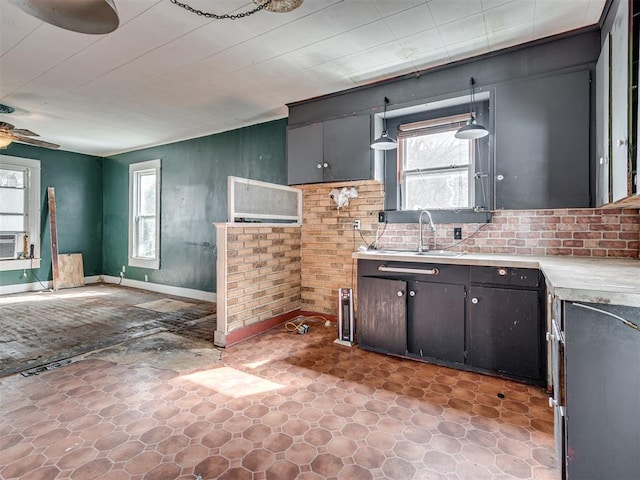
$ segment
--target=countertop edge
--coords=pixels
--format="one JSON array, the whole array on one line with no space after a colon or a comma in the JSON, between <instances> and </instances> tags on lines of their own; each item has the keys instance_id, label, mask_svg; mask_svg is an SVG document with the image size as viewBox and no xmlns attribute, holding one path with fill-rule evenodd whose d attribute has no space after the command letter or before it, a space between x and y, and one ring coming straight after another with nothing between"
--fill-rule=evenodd
<instances>
[{"instance_id":1,"label":"countertop edge","mask_svg":"<svg viewBox=\"0 0 640 480\"><path fill-rule=\"evenodd\" d=\"M548 288L552 294L562 300L601 304L610 304L640 307L640 260L636 258L628 258L624 259L614 258L555 256L524 256L493 254L466 254L460 257L438 256L390 253L370 252L354 252L352 257L359 260L381 260L386 261L479 266L494 266L518 268L535 268L541 270L546 279Z\"/></svg>"}]
</instances>

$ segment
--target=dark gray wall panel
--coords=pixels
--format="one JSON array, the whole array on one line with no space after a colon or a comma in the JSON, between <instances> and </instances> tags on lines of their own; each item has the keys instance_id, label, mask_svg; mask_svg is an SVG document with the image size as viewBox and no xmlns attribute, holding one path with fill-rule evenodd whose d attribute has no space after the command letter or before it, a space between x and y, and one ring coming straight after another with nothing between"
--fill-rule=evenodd
<instances>
[{"instance_id":1,"label":"dark gray wall panel","mask_svg":"<svg viewBox=\"0 0 640 480\"><path fill-rule=\"evenodd\" d=\"M369 114L383 111L384 96L389 97L391 109L398 106L415 105L425 100L433 101L439 98L468 93L468 82L472 75L477 81L476 92L484 91L501 83L573 67L589 64L595 64L600 50L600 39L599 30L595 29L557 39L550 39L540 43L485 55L478 58L428 70L420 74L396 78L373 85L349 90L307 101L289 104L289 125L295 125L357 114Z\"/></svg>"}]
</instances>

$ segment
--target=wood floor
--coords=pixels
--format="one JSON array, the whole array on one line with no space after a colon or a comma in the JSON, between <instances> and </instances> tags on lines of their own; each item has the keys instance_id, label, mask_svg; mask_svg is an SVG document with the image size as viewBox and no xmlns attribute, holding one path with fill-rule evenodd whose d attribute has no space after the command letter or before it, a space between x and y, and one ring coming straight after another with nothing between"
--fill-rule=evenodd
<instances>
[{"instance_id":1,"label":"wood floor","mask_svg":"<svg viewBox=\"0 0 640 480\"><path fill-rule=\"evenodd\" d=\"M137 289L105 284L99 284L54 292L28 293L0 296L0 376L35 368L134 338L164 331L188 331L195 335L195 324L201 324L200 329L207 331L207 339L211 339L215 326L215 304L208 302L169 296ZM167 312L160 312L136 306L163 299L174 299L181 308Z\"/></svg>"}]
</instances>

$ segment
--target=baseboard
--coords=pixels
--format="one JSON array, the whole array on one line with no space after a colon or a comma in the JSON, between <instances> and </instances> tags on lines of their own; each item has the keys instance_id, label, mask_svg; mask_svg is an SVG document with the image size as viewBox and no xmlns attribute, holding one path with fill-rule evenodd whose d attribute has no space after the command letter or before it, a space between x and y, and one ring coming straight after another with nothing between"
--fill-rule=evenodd
<instances>
[{"instance_id":1,"label":"baseboard","mask_svg":"<svg viewBox=\"0 0 640 480\"><path fill-rule=\"evenodd\" d=\"M101 276L103 283L118 284L125 286L171 295L212 302L216 302L217 298L216 293L181 287L172 286L123 278L106 275Z\"/></svg>"},{"instance_id":2,"label":"baseboard","mask_svg":"<svg viewBox=\"0 0 640 480\"><path fill-rule=\"evenodd\" d=\"M38 282L25 283L0 286L0 295L40 291L52 289L52 281L43 281L42 283ZM103 280L101 276L95 275L97 276L90 276L84 277L84 284L86 285L99 283Z\"/></svg>"},{"instance_id":3,"label":"baseboard","mask_svg":"<svg viewBox=\"0 0 640 480\"><path fill-rule=\"evenodd\" d=\"M214 345L221 347L229 347L242 341L260 334L279 326L295 318L300 315L300 310L298 309L292 311L237 329L227 333L216 331L214 333Z\"/></svg>"}]
</instances>

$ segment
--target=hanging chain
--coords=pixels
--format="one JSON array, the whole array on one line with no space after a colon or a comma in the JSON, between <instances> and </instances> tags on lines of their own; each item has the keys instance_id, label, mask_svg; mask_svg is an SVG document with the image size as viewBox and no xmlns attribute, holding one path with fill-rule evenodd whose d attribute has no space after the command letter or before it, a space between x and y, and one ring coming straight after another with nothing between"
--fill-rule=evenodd
<instances>
[{"instance_id":1,"label":"hanging chain","mask_svg":"<svg viewBox=\"0 0 640 480\"><path fill-rule=\"evenodd\" d=\"M248 11L235 14L225 14L219 15L214 13L206 12L196 9L185 3L181 3L177 0L170 0L170 2L192 13L208 18L219 20L227 19L234 20L242 18L247 17L264 9L271 4L274 0L266 0L262 3L253 9Z\"/></svg>"}]
</instances>

